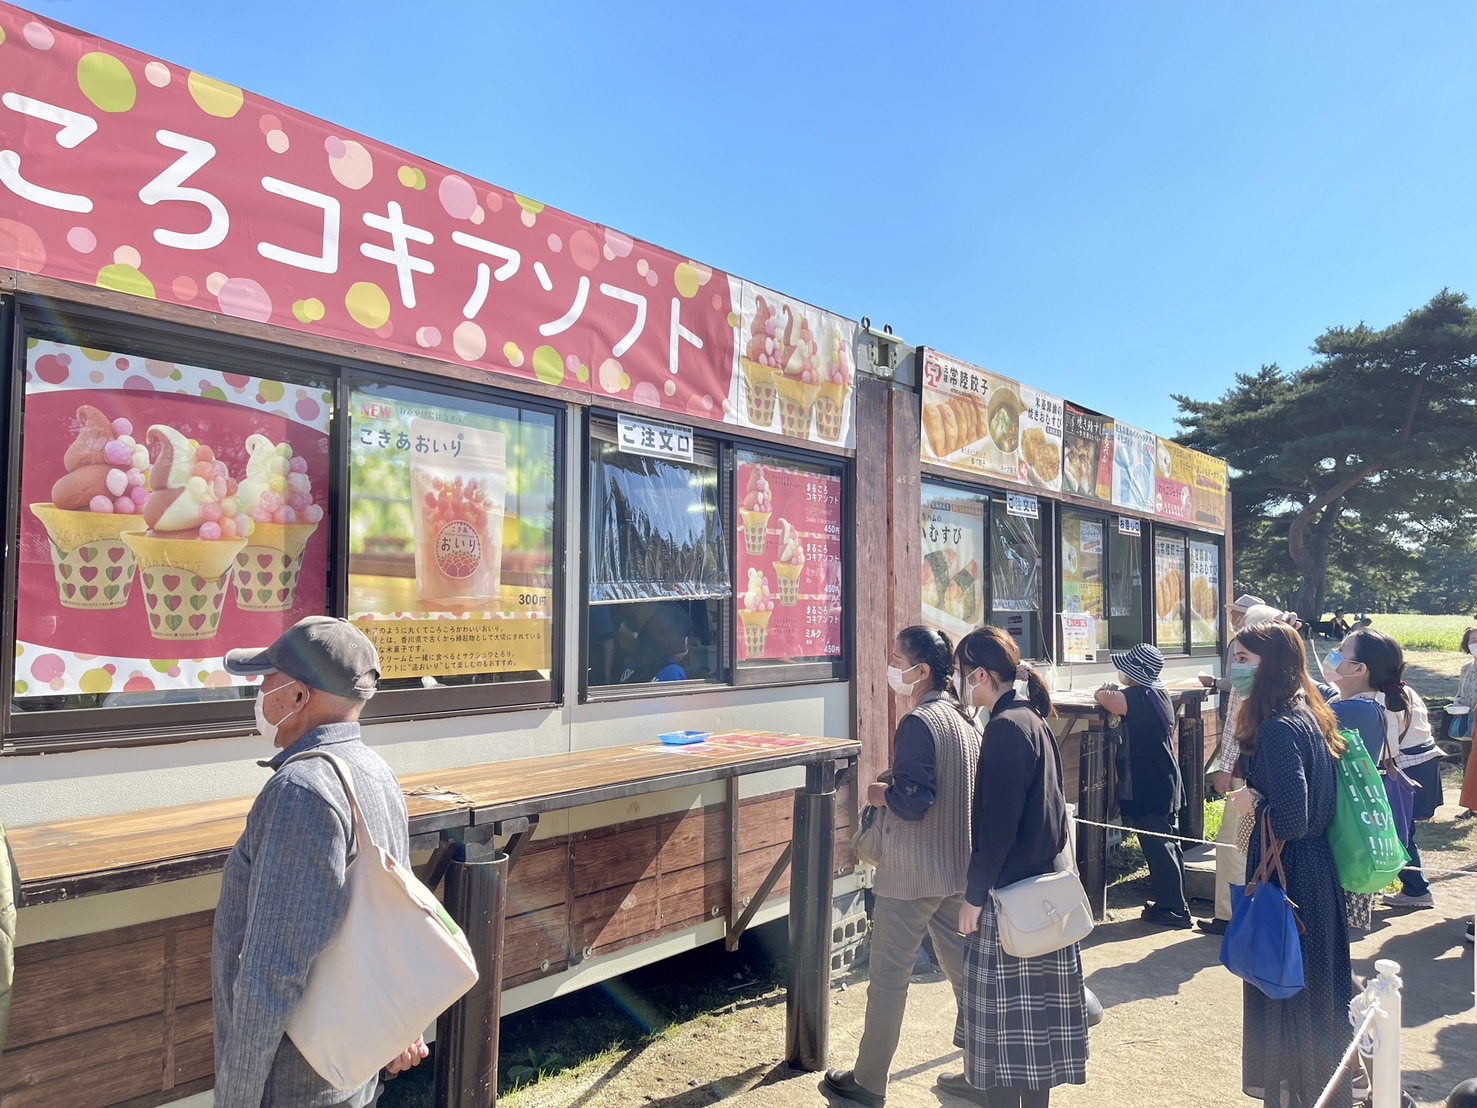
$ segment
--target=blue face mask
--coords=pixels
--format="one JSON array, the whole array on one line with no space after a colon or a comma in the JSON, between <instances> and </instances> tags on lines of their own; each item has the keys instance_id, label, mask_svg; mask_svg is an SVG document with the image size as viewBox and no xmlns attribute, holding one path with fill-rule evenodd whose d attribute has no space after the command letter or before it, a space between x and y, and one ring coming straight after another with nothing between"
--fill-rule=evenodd
<instances>
[{"instance_id":1,"label":"blue face mask","mask_svg":"<svg viewBox=\"0 0 1477 1108\"><path fill-rule=\"evenodd\" d=\"M1327 675L1332 676L1336 674L1339 667L1345 662L1345 658L1337 648L1329 651L1324 661L1324 668Z\"/></svg>"},{"instance_id":2,"label":"blue face mask","mask_svg":"<svg viewBox=\"0 0 1477 1108\"><path fill-rule=\"evenodd\" d=\"M1236 692L1243 698L1249 696L1254 683L1256 666L1250 663L1233 663L1229 670L1229 679Z\"/></svg>"}]
</instances>

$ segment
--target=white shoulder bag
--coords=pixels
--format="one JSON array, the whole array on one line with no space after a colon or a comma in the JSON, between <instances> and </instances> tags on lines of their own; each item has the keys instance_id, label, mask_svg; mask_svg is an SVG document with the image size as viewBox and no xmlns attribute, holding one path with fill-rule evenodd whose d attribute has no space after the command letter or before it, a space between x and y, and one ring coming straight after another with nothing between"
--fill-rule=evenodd
<instances>
[{"instance_id":1,"label":"white shoulder bag","mask_svg":"<svg viewBox=\"0 0 1477 1108\"><path fill-rule=\"evenodd\" d=\"M1087 937L1093 929L1093 917L1085 890L1075 870L1072 849L1072 823L1069 816L1067 845L1056 859L1054 872L1034 876L991 891L1001 944L1006 953L1018 958L1032 958L1055 952Z\"/></svg>"},{"instance_id":2,"label":"white shoulder bag","mask_svg":"<svg viewBox=\"0 0 1477 1108\"><path fill-rule=\"evenodd\" d=\"M359 1088L408 1047L447 1008L476 984L479 975L467 939L427 887L373 840L356 797L350 766L336 755L316 749L291 758L323 757L332 764L345 790L353 819L352 855L347 868L348 907L337 931L312 963L304 991L288 1022L287 1034L313 1068L337 1089Z\"/></svg>"}]
</instances>

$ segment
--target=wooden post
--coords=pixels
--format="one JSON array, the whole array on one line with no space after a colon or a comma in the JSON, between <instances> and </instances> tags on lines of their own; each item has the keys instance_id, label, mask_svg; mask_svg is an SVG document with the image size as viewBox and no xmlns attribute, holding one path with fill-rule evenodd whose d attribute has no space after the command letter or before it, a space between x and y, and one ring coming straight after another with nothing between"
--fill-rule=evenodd
<instances>
[{"instance_id":1,"label":"wooden post","mask_svg":"<svg viewBox=\"0 0 1477 1108\"><path fill-rule=\"evenodd\" d=\"M1183 714L1179 722L1179 760L1183 786L1184 805L1180 813L1179 834L1188 839L1204 839L1205 760L1204 756L1205 738L1202 711L1202 694L1193 691L1184 693Z\"/></svg>"},{"instance_id":2,"label":"wooden post","mask_svg":"<svg viewBox=\"0 0 1477 1108\"><path fill-rule=\"evenodd\" d=\"M794 808L792 875L789 918L789 964L787 998L786 1061L790 1067L808 1071L824 1070L828 1061L829 1000L832 942L835 793L835 764L827 762L807 767L805 787L795 793Z\"/></svg>"},{"instance_id":3,"label":"wooden post","mask_svg":"<svg viewBox=\"0 0 1477 1108\"><path fill-rule=\"evenodd\" d=\"M1079 819L1101 824L1108 822L1108 726L1106 712L1099 710L1090 720L1080 739L1078 813ZM1087 893L1094 918L1101 921L1106 911L1107 866L1107 831L1104 827L1088 826L1078 822L1076 849L1079 875Z\"/></svg>"},{"instance_id":4,"label":"wooden post","mask_svg":"<svg viewBox=\"0 0 1477 1108\"><path fill-rule=\"evenodd\" d=\"M508 859L493 843L459 843L446 875L445 908L466 934L480 974L478 984L437 1021L434 1108L493 1108L496 1102L502 972L502 945Z\"/></svg>"}]
</instances>

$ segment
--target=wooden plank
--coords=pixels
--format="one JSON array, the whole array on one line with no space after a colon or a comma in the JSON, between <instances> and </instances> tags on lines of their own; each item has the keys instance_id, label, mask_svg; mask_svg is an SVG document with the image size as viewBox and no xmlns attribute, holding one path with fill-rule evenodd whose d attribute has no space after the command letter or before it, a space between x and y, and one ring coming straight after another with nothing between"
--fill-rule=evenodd
<instances>
[{"instance_id":1,"label":"wooden plank","mask_svg":"<svg viewBox=\"0 0 1477 1108\"><path fill-rule=\"evenodd\" d=\"M179 1006L210 1000L212 991L211 968L211 954L212 932L210 927L199 927L180 931L176 938L176 968L175 1003Z\"/></svg>"},{"instance_id":2,"label":"wooden plank","mask_svg":"<svg viewBox=\"0 0 1477 1108\"><path fill-rule=\"evenodd\" d=\"M888 524L885 530L890 540L885 572L888 588L887 628L883 630L881 648L871 655L860 655L863 663L858 670L876 674L896 632L920 621L922 615L920 450L921 446L921 403L919 395L910 389L891 388L888 393L887 478L890 487L887 498ZM892 743L900 718L898 698L887 695L889 718L885 739L886 756L876 768L881 769L891 764Z\"/></svg>"},{"instance_id":3,"label":"wooden plank","mask_svg":"<svg viewBox=\"0 0 1477 1108\"><path fill-rule=\"evenodd\" d=\"M459 821L485 822L525 814L559 811L619 797L640 795L827 759L852 757L860 747L851 740L801 738L769 732L728 732L697 749L674 752L655 744L604 748L410 775L400 780L411 812L411 832ZM98 891L137 886L217 870L240 833L251 798L234 799L14 828L9 835L23 883L23 903L42 903Z\"/></svg>"},{"instance_id":4,"label":"wooden plank","mask_svg":"<svg viewBox=\"0 0 1477 1108\"><path fill-rule=\"evenodd\" d=\"M504 987L560 972L566 967L569 943L568 915L562 904L554 907L508 919L504 926L504 954L503 981ZM542 967L545 960L550 964L547 970Z\"/></svg>"},{"instance_id":5,"label":"wooden plank","mask_svg":"<svg viewBox=\"0 0 1477 1108\"><path fill-rule=\"evenodd\" d=\"M45 1042L164 1011L166 937L157 935L129 943L102 945L70 955L38 961L30 960L16 969L6 1057L10 1059L10 1049Z\"/></svg>"},{"instance_id":6,"label":"wooden plank","mask_svg":"<svg viewBox=\"0 0 1477 1108\"><path fill-rule=\"evenodd\" d=\"M163 1015L153 1015L13 1049L7 1046L0 1072L0 1108L104 1108L161 1090L160 1049L163 1027Z\"/></svg>"},{"instance_id":7,"label":"wooden plank","mask_svg":"<svg viewBox=\"0 0 1477 1108\"><path fill-rule=\"evenodd\" d=\"M666 821L659 829L660 845L657 858L658 868L662 872L684 868L700 862L726 859L727 855L727 829L726 804L717 804L689 811Z\"/></svg>"},{"instance_id":8,"label":"wooden plank","mask_svg":"<svg viewBox=\"0 0 1477 1108\"><path fill-rule=\"evenodd\" d=\"M627 887L608 889L574 898L571 903L571 946L577 954L593 949L595 954L602 953L624 940L641 938L657 932L658 882L654 879L647 879Z\"/></svg>"},{"instance_id":9,"label":"wooden plank","mask_svg":"<svg viewBox=\"0 0 1477 1108\"><path fill-rule=\"evenodd\" d=\"M718 880L667 893L665 885L659 899L658 916L660 927L666 932L723 917L729 908L726 870L720 865L720 876ZM706 867L692 867L701 874Z\"/></svg>"},{"instance_id":10,"label":"wooden plank","mask_svg":"<svg viewBox=\"0 0 1477 1108\"><path fill-rule=\"evenodd\" d=\"M656 823L650 823L626 828L589 832L576 836L570 847L571 858L569 887L571 895L577 897L601 890L628 887L645 878L654 878L657 872L656 861L658 848Z\"/></svg>"},{"instance_id":11,"label":"wooden plank","mask_svg":"<svg viewBox=\"0 0 1477 1108\"><path fill-rule=\"evenodd\" d=\"M740 855L739 882L741 896L754 896L774 864L783 853L786 843L760 848ZM789 891L791 872L788 868L774 888L774 895L779 895Z\"/></svg>"},{"instance_id":12,"label":"wooden plank","mask_svg":"<svg viewBox=\"0 0 1477 1108\"><path fill-rule=\"evenodd\" d=\"M506 913L509 918L525 913L563 904L566 899L569 876L569 844L567 838L562 837L544 844L532 844L519 860L509 876Z\"/></svg>"},{"instance_id":13,"label":"wooden plank","mask_svg":"<svg viewBox=\"0 0 1477 1108\"><path fill-rule=\"evenodd\" d=\"M212 1004L208 1001L181 1007L175 1012L175 1031L173 1076L176 1087L214 1074L214 1017Z\"/></svg>"},{"instance_id":14,"label":"wooden plank","mask_svg":"<svg viewBox=\"0 0 1477 1108\"><path fill-rule=\"evenodd\" d=\"M874 588L882 590L881 579L890 579L895 568L889 562L892 546L887 526L877 526L878 521L887 521L892 488L888 451L889 395L892 390L887 382L858 375L855 408L857 455L854 498L854 571L855 655L854 678L857 736L861 743L859 779L869 782L889 766L891 693L886 682L884 662L890 648L889 602L880 604L858 602Z\"/></svg>"},{"instance_id":15,"label":"wooden plank","mask_svg":"<svg viewBox=\"0 0 1477 1108\"><path fill-rule=\"evenodd\" d=\"M793 794L783 793L745 801L741 808L739 845L741 854L758 848L788 843L792 837L793 815Z\"/></svg>"}]
</instances>

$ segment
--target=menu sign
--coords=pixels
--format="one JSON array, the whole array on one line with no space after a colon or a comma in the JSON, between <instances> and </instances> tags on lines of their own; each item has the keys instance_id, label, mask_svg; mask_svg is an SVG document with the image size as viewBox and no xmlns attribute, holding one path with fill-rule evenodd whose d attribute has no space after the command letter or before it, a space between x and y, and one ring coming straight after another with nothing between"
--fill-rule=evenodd
<instances>
[{"instance_id":1,"label":"menu sign","mask_svg":"<svg viewBox=\"0 0 1477 1108\"><path fill-rule=\"evenodd\" d=\"M1228 469L1226 461L1198 452L1192 452L1193 462L1194 484L1192 497L1195 524L1208 530L1224 532L1226 528L1228 489Z\"/></svg>"},{"instance_id":2,"label":"menu sign","mask_svg":"<svg viewBox=\"0 0 1477 1108\"><path fill-rule=\"evenodd\" d=\"M1219 616L1221 607L1219 581L1219 551L1217 545L1191 540L1188 545L1190 570L1190 592L1192 647L1213 647L1219 645Z\"/></svg>"},{"instance_id":3,"label":"menu sign","mask_svg":"<svg viewBox=\"0 0 1477 1108\"><path fill-rule=\"evenodd\" d=\"M1156 459L1156 487L1154 511L1159 518L1181 522L1190 522L1194 517L1192 488L1195 480L1194 453L1185 447L1168 439L1159 438L1157 442Z\"/></svg>"},{"instance_id":4,"label":"menu sign","mask_svg":"<svg viewBox=\"0 0 1477 1108\"><path fill-rule=\"evenodd\" d=\"M1182 653L1186 647L1184 627L1186 544L1182 536L1155 537L1154 550L1156 628L1156 645L1166 653Z\"/></svg>"},{"instance_id":5,"label":"menu sign","mask_svg":"<svg viewBox=\"0 0 1477 1108\"><path fill-rule=\"evenodd\" d=\"M1088 412L1067 402L1064 416L1062 492L1105 503L1112 502L1113 421L1103 416Z\"/></svg>"},{"instance_id":6,"label":"menu sign","mask_svg":"<svg viewBox=\"0 0 1477 1108\"><path fill-rule=\"evenodd\" d=\"M1099 635L1097 628L1098 621L1091 615L1071 612L1062 614L1064 659L1070 663L1093 663L1096 659Z\"/></svg>"},{"instance_id":7,"label":"menu sign","mask_svg":"<svg viewBox=\"0 0 1477 1108\"><path fill-rule=\"evenodd\" d=\"M1120 421L1113 423L1112 486L1112 503L1118 507L1147 514L1153 512L1155 493L1155 461L1157 440L1153 434Z\"/></svg>"},{"instance_id":8,"label":"menu sign","mask_svg":"<svg viewBox=\"0 0 1477 1108\"><path fill-rule=\"evenodd\" d=\"M1061 490L1064 401L1059 398L928 350L924 354L921 457L924 462L991 477L1010 483L1056 492Z\"/></svg>"},{"instance_id":9,"label":"menu sign","mask_svg":"<svg viewBox=\"0 0 1477 1108\"><path fill-rule=\"evenodd\" d=\"M349 616L379 645L384 679L549 669L552 645L552 420L503 418L375 390L351 395Z\"/></svg>"},{"instance_id":10,"label":"menu sign","mask_svg":"<svg viewBox=\"0 0 1477 1108\"><path fill-rule=\"evenodd\" d=\"M983 497L949 493L925 487L922 511L922 617L924 623L947 633L956 641L984 622L984 569L987 565L985 501Z\"/></svg>"},{"instance_id":11,"label":"menu sign","mask_svg":"<svg viewBox=\"0 0 1477 1108\"><path fill-rule=\"evenodd\" d=\"M326 611L328 535L324 520L329 484L328 433L333 398L322 389L33 338L27 349L20 484L21 501L14 694L21 710L29 698L84 694L107 697L106 704L138 703L161 691L223 689L249 683L224 671L226 649L267 645L301 617Z\"/></svg>"},{"instance_id":12,"label":"menu sign","mask_svg":"<svg viewBox=\"0 0 1477 1108\"><path fill-rule=\"evenodd\" d=\"M0 266L200 311L203 326L217 315L451 364L695 418L754 426L793 438L851 445L856 324L768 292L697 262L322 121L219 80L78 32L0 2L3 83Z\"/></svg>"},{"instance_id":13,"label":"menu sign","mask_svg":"<svg viewBox=\"0 0 1477 1108\"><path fill-rule=\"evenodd\" d=\"M741 512L744 533L737 552L741 660L813 660L840 657L842 645L841 606L841 477L741 460L736 478L741 489L764 489L767 496Z\"/></svg>"}]
</instances>

